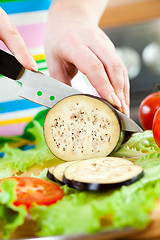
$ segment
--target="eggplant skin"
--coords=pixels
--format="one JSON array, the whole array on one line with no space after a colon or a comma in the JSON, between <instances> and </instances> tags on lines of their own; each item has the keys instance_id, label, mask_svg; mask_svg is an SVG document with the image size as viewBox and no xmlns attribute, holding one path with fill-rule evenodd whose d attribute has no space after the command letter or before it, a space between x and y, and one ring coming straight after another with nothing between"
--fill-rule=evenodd
<instances>
[{"instance_id":1,"label":"eggplant skin","mask_svg":"<svg viewBox=\"0 0 160 240\"><path fill-rule=\"evenodd\" d=\"M69 162L65 162L58 165L54 167L49 168L48 171L47 175L50 180L54 181L63 185L64 184L63 181L63 176L65 169L71 165L76 163L78 161L67 161Z\"/></svg>"},{"instance_id":2,"label":"eggplant skin","mask_svg":"<svg viewBox=\"0 0 160 240\"><path fill-rule=\"evenodd\" d=\"M48 170L47 174L47 178L55 182L56 182L56 180L53 174Z\"/></svg>"},{"instance_id":3,"label":"eggplant skin","mask_svg":"<svg viewBox=\"0 0 160 240\"><path fill-rule=\"evenodd\" d=\"M55 178L55 176L48 170L47 174L47 178L52 181L56 182L62 185L64 185L64 182L61 181Z\"/></svg>"},{"instance_id":4,"label":"eggplant skin","mask_svg":"<svg viewBox=\"0 0 160 240\"><path fill-rule=\"evenodd\" d=\"M136 176L131 179L129 179L125 181L117 183L105 184L95 183L91 183L79 182L74 180L70 180L63 176L63 183L68 185L69 187L81 190L98 191L108 191L114 189L119 188L124 185L127 186L141 179L144 175L144 171L143 171Z\"/></svg>"}]
</instances>

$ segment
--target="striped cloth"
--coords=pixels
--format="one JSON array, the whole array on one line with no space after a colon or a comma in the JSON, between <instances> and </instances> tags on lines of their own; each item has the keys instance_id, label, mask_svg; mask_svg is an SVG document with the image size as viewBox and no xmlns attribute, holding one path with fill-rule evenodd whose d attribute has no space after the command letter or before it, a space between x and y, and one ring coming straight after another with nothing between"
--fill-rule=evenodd
<instances>
[{"instance_id":1,"label":"striped cloth","mask_svg":"<svg viewBox=\"0 0 160 240\"><path fill-rule=\"evenodd\" d=\"M27 46L30 50L34 57L38 65L38 70L48 75L47 65L45 60L44 51L44 36L46 25L47 17L47 13L52 0L0 0L0 5L5 12L8 14L22 36ZM1 75L0 76L0 136L22 135L22 134L27 123L34 117L37 112L45 108L40 105L36 104L27 100L19 98L18 95L21 87L19 83L11 80ZM90 84L87 80L85 76L80 73L72 80L72 86L80 90L85 93L92 94L96 94L95 90ZM0 49L3 49L4 51L8 51L7 47L0 41Z\"/></svg>"},{"instance_id":2,"label":"striped cloth","mask_svg":"<svg viewBox=\"0 0 160 240\"><path fill-rule=\"evenodd\" d=\"M47 74L48 74L46 60L45 62L43 43L46 24L47 16L47 11L52 1L53 0L0 0L0 5L9 15L12 21L16 26L25 41L26 45L30 50L34 57L38 65L39 70ZM23 131L26 124L32 119L35 114L45 108L40 105L34 103L24 99L19 98L18 95L21 86L18 83L0 75L0 136L13 135L20 135ZM8 51L7 47L0 41L0 49Z\"/></svg>"}]
</instances>

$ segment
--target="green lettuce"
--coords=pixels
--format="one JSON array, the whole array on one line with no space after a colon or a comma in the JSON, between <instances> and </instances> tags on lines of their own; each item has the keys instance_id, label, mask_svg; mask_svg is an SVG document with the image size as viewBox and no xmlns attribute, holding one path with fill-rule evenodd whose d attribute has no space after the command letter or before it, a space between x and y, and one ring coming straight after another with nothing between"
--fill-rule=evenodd
<instances>
[{"instance_id":1,"label":"green lettuce","mask_svg":"<svg viewBox=\"0 0 160 240\"><path fill-rule=\"evenodd\" d=\"M137 162L134 162L138 165L142 166L144 170L145 169L146 170L156 166L160 166L160 153L152 153L148 154L142 157L135 161Z\"/></svg>"},{"instance_id":2,"label":"green lettuce","mask_svg":"<svg viewBox=\"0 0 160 240\"><path fill-rule=\"evenodd\" d=\"M16 195L15 190L16 182L13 180L9 180L7 179L2 181L1 185L0 200L0 219L1 225L2 239L8 239L11 235L17 228L19 226L23 224L26 216L28 214L26 209L24 206L20 206L18 207L13 205L14 200L16 199Z\"/></svg>"},{"instance_id":3,"label":"green lettuce","mask_svg":"<svg viewBox=\"0 0 160 240\"><path fill-rule=\"evenodd\" d=\"M155 142L153 135L153 133L151 130L147 130L142 133L135 133L130 137L128 141L121 145L119 149L111 154L112 156L123 157L139 158L140 157L150 153L160 152L160 149Z\"/></svg>"},{"instance_id":4,"label":"green lettuce","mask_svg":"<svg viewBox=\"0 0 160 240\"><path fill-rule=\"evenodd\" d=\"M29 131L29 129L33 128L34 124L35 121L39 123L42 128L43 126L46 115L50 109L46 109L41 111L33 118L33 120L27 124L24 130L24 134L22 136L23 138L31 140L35 140L35 136L34 133Z\"/></svg>"},{"instance_id":5,"label":"green lettuce","mask_svg":"<svg viewBox=\"0 0 160 240\"><path fill-rule=\"evenodd\" d=\"M48 168L45 167L43 171L41 171L39 175L36 175L32 173L31 176L32 177L41 179L45 180L49 180L47 177Z\"/></svg>"},{"instance_id":6,"label":"green lettuce","mask_svg":"<svg viewBox=\"0 0 160 240\"><path fill-rule=\"evenodd\" d=\"M56 159L54 155L51 153L46 144L44 138L43 134L43 130L39 123L36 120L32 123L34 124L32 128L28 129L29 132L33 134L35 138L36 144L35 148L30 150L24 151L18 148L13 148L6 144L1 148L1 152L5 154L3 158L0 159L0 178L3 178L11 176L14 173L27 171L27 169L35 164L38 164L43 165L43 163L47 161L52 159Z\"/></svg>"},{"instance_id":7,"label":"green lettuce","mask_svg":"<svg viewBox=\"0 0 160 240\"><path fill-rule=\"evenodd\" d=\"M37 206L32 209L32 214L33 218L37 223L37 236L48 236L61 234L66 235L81 233L92 233L103 230L120 229L128 227L137 228L141 229L146 227L150 220L150 212L154 209L156 200L160 198L160 194L159 190L160 186L160 151L154 141L152 131L146 131L142 133L135 134L119 149L115 152L119 157L119 152L124 156L135 157L135 152L137 157L142 155L135 163L143 167L144 171L144 177L130 186L123 186L119 189L107 192L94 192L74 190L64 186L62 187L65 191L65 195L62 200L49 207L43 206Z\"/></svg>"},{"instance_id":8,"label":"green lettuce","mask_svg":"<svg viewBox=\"0 0 160 240\"><path fill-rule=\"evenodd\" d=\"M7 142L9 146L14 147L19 147L29 144L33 143L27 139L23 138L19 136L9 136L11 137L0 136L0 148L2 148Z\"/></svg>"},{"instance_id":9,"label":"green lettuce","mask_svg":"<svg viewBox=\"0 0 160 240\"><path fill-rule=\"evenodd\" d=\"M65 193L63 199L50 206L36 206L31 209L32 218L37 222L37 236L65 235L81 233L94 233L98 231L104 230L119 229L129 227L142 229L146 227L150 220L150 211L154 209L156 200L160 198L160 151L155 142L153 136L152 131L144 131L146 132L133 134L129 140L127 141L116 151L111 155L123 157L135 157L139 158L135 163L143 167L144 171L144 177L130 186L124 186L119 189L106 192L97 192L81 191L69 188L65 185L61 187ZM32 125L25 129L35 140L36 144L35 148L26 151L16 148L12 148L7 144L0 150L5 153L4 157L0 159L0 178L10 176L14 172L23 172L35 164L43 164L47 161L55 158L47 147L44 139L42 125L38 122L33 120ZM2 223L3 236L9 237L16 227L23 223L26 212L20 208L14 207L12 203L15 196L14 190L14 186L9 185L5 188L5 195L3 191L0 195L0 218ZM46 177L47 167L37 177L45 179ZM4 194L2 198L1 198L2 193ZM7 184L12 184L8 182Z\"/></svg>"},{"instance_id":10,"label":"green lettuce","mask_svg":"<svg viewBox=\"0 0 160 240\"><path fill-rule=\"evenodd\" d=\"M156 167L150 172L145 171L145 177L130 186L124 186L119 190L101 193L97 192L77 191L68 189L68 194L60 201L55 204L48 207L44 206L37 206L32 209L32 217L37 223L37 236L48 236L61 234L66 235L82 233L94 233L102 230L121 229L127 227L129 227L141 229L146 227L150 220L149 212L155 207L155 202L157 198L160 198L160 194L159 190L160 186L160 167Z\"/></svg>"}]
</instances>

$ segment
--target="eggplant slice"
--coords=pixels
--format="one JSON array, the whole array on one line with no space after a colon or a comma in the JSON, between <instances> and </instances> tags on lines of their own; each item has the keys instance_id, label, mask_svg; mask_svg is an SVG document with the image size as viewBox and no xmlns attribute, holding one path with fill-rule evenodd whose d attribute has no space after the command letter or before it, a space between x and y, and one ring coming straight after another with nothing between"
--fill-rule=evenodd
<instances>
[{"instance_id":1,"label":"eggplant slice","mask_svg":"<svg viewBox=\"0 0 160 240\"><path fill-rule=\"evenodd\" d=\"M144 174L142 167L134 164L130 161L125 159L112 157L107 157L103 158L98 158L81 161L76 162L69 166L64 170L63 182L69 186L77 189L98 191L99 190L107 190L120 187L123 185L129 185L140 179Z\"/></svg>"},{"instance_id":2,"label":"eggplant slice","mask_svg":"<svg viewBox=\"0 0 160 240\"><path fill-rule=\"evenodd\" d=\"M47 174L47 178L53 181L56 181L56 179L55 179L53 174L53 170L55 167L54 165L52 168L51 166L48 170Z\"/></svg>"},{"instance_id":3,"label":"eggplant slice","mask_svg":"<svg viewBox=\"0 0 160 240\"><path fill-rule=\"evenodd\" d=\"M119 141L121 128L119 119L115 111L111 109L108 105L101 101L100 99L85 95L75 95L63 99L56 104L48 113L45 120L44 125L44 136L47 144L52 153L59 158L66 161L80 160L98 157L104 157L110 154L114 149Z\"/></svg>"},{"instance_id":4,"label":"eggplant slice","mask_svg":"<svg viewBox=\"0 0 160 240\"><path fill-rule=\"evenodd\" d=\"M66 168L67 167L76 162L78 161L68 161L70 162L66 162L58 165L54 167L49 168L47 174L47 176L50 180L60 182L58 183L64 184L63 181L63 175L64 171Z\"/></svg>"}]
</instances>

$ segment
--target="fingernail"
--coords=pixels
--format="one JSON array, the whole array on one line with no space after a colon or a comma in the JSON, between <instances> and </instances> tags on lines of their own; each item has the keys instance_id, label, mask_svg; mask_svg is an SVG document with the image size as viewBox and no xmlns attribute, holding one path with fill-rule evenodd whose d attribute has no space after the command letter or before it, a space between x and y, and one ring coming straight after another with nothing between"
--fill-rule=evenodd
<instances>
[{"instance_id":1,"label":"fingernail","mask_svg":"<svg viewBox=\"0 0 160 240\"><path fill-rule=\"evenodd\" d=\"M33 57L34 56L30 56L29 60L30 62L31 67L34 71L38 71L38 67L36 62Z\"/></svg>"},{"instance_id":2,"label":"fingernail","mask_svg":"<svg viewBox=\"0 0 160 240\"><path fill-rule=\"evenodd\" d=\"M121 100L122 107L122 111L129 117L129 107L127 106L125 101L123 100Z\"/></svg>"},{"instance_id":3,"label":"fingernail","mask_svg":"<svg viewBox=\"0 0 160 240\"><path fill-rule=\"evenodd\" d=\"M115 103L116 106L120 108L121 108L121 103L119 99L115 93L113 92L112 91L111 96L113 103Z\"/></svg>"}]
</instances>

